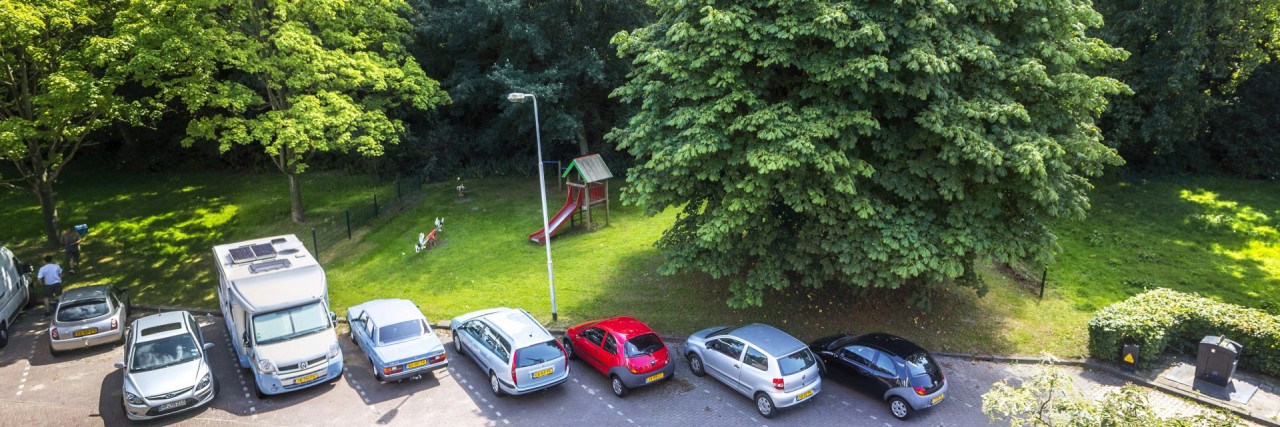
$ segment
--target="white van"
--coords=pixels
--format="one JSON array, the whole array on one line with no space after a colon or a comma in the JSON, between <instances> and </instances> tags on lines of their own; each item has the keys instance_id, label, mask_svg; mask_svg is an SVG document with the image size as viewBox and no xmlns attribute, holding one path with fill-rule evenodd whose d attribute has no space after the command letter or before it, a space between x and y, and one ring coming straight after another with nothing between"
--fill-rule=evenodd
<instances>
[{"instance_id":1,"label":"white van","mask_svg":"<svg viewBox=\"0 0 1280 427\"><path fill-rule=\"evenodd\" d=\"M31 272L32 265L21 263L10 250L4 247L0 247L0 350L8 345L9 337L9 329L17 319L21 312L30 302L33 283Z\"/></svg>"},{"instance_id":2,"label":"white van","mask_svg":"<svg viewBox=\"0 0 1280 427\"><path fill-rule=\"evenodd\" d=\"M218 269L219 281L218 291L219 303L241 367L253 371L258 396L279 394L304 388L338 378L343 373L343 357L334 328L335 316L330 309L327 293L327 280L323 269L295 235L285 235L216 246L213 250Z\"/></svg>"}]
</instances>

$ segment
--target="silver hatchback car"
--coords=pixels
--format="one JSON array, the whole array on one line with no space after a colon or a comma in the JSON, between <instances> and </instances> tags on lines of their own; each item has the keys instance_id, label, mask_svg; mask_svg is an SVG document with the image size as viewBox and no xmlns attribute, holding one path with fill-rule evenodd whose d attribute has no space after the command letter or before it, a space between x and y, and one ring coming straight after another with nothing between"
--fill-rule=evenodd
<instances>
[{"instance_id":1,"label":"silver hatchback car","mask_svg":"<svg viewBox=\"0 0 1280 427\"><path fill-rule=\"evenodd\" d=\"M144 420L189 410L209 403L215 397L217 388L208 363L207 351L213 347L213 343L205 343L196 320L187 311L172 311L144 317L134 321L127 335L123 362L117 362L114 366L124 370L122 405L128 418L134 420Z\"/></svg>"},{"instance_id":2,"label":"silver hatchback car","mask_svg":"<svg viewBox=\"0 0 1280 427\"><path fill-rule=\"evenodd\" d=\"M498 396L524 394L549 388L563 383L568 379L570 370L566 353L557 340L525 310L506 308L494 308L470 313L454 318L451 322L455 349L460 353L469 355L486 372L492 392Z\"/></svg>"},{"instance_id":3,"label":"silver hatchback car","mask_svg":"<svg viewBox=\"0 0 1280 427\"><path fill-rule=\"evenodd\" d=\"M779 409L789 407L810 400L821 391L820 368L815 357L803 342L780 330L765 324L751 324L738 327L715 327L696 332L686 340L685 354L692 372L699 377L708 374L755 401L759 413L766 418L774 417Z\"/></svg>"},{"instance_id":4,"label":"silver hatchback car","mask_svg":"<svg viewBox=\"0 0 1280 427\"><path fill-rule=\"evenodd\" d=\"M61 296L49 329L49 346L50 354L97 345L118 342L123 339L128 314L128 303L108 285L95 285L68 290Z\"/></svg>"}]
</instances>

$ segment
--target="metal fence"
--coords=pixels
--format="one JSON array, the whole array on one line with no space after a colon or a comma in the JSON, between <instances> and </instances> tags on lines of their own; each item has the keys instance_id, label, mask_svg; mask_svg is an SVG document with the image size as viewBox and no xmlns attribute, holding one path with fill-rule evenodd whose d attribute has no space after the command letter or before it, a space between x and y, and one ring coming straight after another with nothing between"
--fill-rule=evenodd
<instances>
[{"instance_id":1,"label":"metal fence","mask_svg":"<svg viewBox=\"0 0 1280 427\"><path fill-rule=\"evenodd\" d=\"M420 199L424 182L423 177L415 175L398 179L391 185L375 188L364 202L348 206L337 214L321 214L309 216L307 224L297 226L292 231L310 247L315 257L322 260L324 251L343 241L351 240L356 231L373 223L380 217L397 215Z\"/></svg>"}]
</instances>

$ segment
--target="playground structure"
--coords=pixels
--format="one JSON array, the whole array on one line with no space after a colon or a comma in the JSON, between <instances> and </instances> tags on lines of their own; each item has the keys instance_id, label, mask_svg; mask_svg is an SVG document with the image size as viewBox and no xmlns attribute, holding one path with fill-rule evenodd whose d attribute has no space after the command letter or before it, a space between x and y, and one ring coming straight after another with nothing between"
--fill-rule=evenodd
<instances>
[{"instance_id":1,"label":"playground structure","mask_svg":"<svg viewBox=\"0 0 1280 427\"><path fill-rule=\"evenodd\" d=\"M566 221L573 227L579 221L588 224L592 224L592 208L599 205L604 205L606 226L609 220L608 180L612 178L612 174L598 153L574 159L561 175L569 189L565 204L548 222L551 237L561 232ZM531 242L542 244L548 233L542 228L528 235Z\"/></svg>"},{"instance_id":2,"label":"playground structure","mask_svg":"<svg viewBox=\"0 0 1280 427\"><path fill-rule=\"evenodd\" d=\"M435 228L428 233L420 233L418 237L418 241L415 245L414 252L418 253L424 250L428 250L438 245L439 243L439 234L445 221L441 218L437 217L434 222Z\"/></svg>"}]
</instances>

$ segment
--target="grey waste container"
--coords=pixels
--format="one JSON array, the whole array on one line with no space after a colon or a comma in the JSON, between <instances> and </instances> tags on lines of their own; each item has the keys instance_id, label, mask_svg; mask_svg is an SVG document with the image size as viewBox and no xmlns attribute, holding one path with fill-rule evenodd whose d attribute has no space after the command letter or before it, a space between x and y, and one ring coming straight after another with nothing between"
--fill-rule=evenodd
<instances>
[{"instance_id":1,"label":"grey waste container","mask_svg":"<svg viewBox=\"0 0 1280 427\"><path fill-rule=\"evenodd\" d=\"M1239 355L1243 347L1238 343L1221 336L1206 336L1200 341L1195 373L1196 378L1224 387L1227 386L1236 368Z\"/></svg>"}]
</instances>

